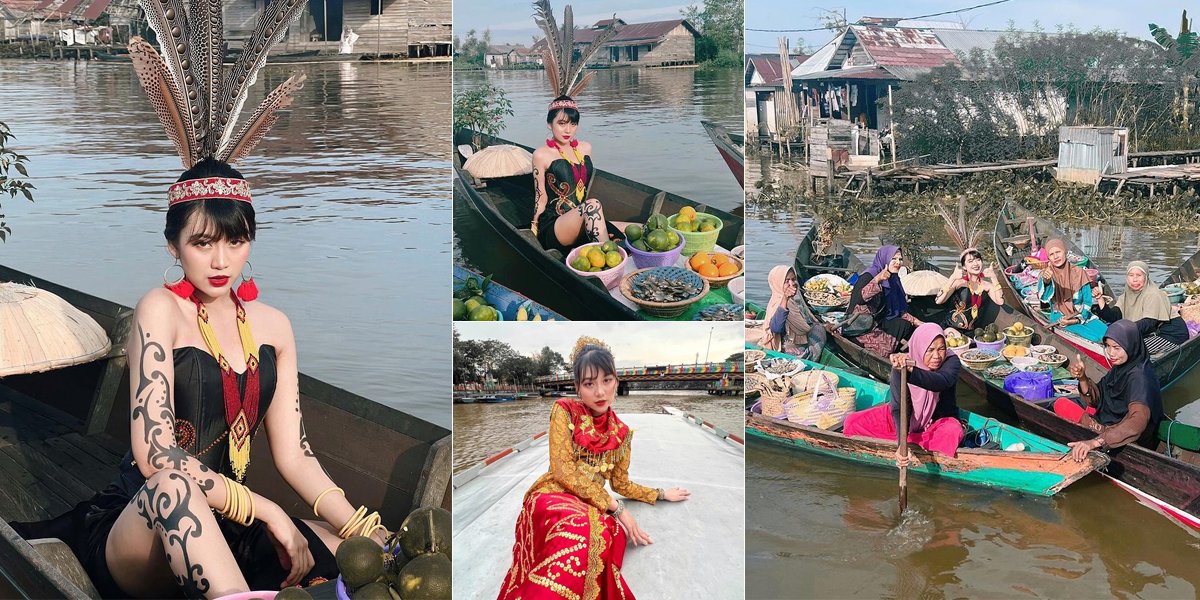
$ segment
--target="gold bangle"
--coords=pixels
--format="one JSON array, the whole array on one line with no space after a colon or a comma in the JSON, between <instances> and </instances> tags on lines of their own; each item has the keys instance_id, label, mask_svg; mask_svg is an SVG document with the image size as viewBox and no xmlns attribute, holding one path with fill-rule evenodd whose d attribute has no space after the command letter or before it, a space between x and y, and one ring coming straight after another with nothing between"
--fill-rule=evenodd
<instances>
[{"instance_id":1,"label":"gold bangle","mask_svg":"<svg viewBox=\"0 0 1200 600\"><path fill-rule=\"evenodd\" d=\"M318 495L313 505L314 514L317 518L321 518L318 511L320 501L328 494L335 491L341 493L345 498L345 493L343 489L336 486L332 486Z\"/></svg>"}]
</instances>

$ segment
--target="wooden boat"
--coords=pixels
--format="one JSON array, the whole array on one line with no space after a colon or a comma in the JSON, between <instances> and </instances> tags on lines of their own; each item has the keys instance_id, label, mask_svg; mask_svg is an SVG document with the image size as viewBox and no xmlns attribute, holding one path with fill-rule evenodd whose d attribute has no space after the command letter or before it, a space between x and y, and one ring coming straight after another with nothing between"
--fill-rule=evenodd
<instances>
[{"instance_id":1,"label":"wooden boat","mask_svg":"<svg viewBox=\"0 0 1200 600\"><path fill-rule=\"evenodd\" d=\"M702 120L702 125L723 159L729 167L740 184L744 189L744 136L738 136L742 138L740 142L735 142L724 127L712 121Z\"/></svg>"},{"instance_id":2,"label":"wooden boat","mask_svg":"<svg viewBox=\"0 0 1200 600\"><path fill-rule=\"evenodd\" d=\"M867 266L845 247L838 253L816 264L813 258L813 242L816 238L818 224L816 220L798 247L794 259L794 266L801 289L806 281L819 274L830 273L847 279L864 271ZM852 339L843 335L837 326L826 321L827 338L834 352L876 377L885 380L889 377L891 366L889 361L872 353ZM934 297L915 297L910 299L910 311L922 321L931 322L940 322L944 320L946 308L934 303ZM796 296L796 302L811 320L818 315L809 307L802 292ZM931 264L922 263L913 266L919 270L939 270Z\"/></svg>"},{"instance_id":3,"label":"wooden boat","mask_svg":"<svg viewBox=\"0 0 1200 600\"><path fill-rule=\"evenodd\" d=\"M566 321L564 317L546 307L507 287L492 279L484 295L485 300L500 312L504 321L516 321L520 308L524 307L527 313L527 320L533 320L537 314L543 320ZM453 276L453 286L456 290L471 277L481 282L485 279L483 275L458 265L454 265Z\"/></svg>"},{"instance_id":4,"label":"wooden boat","mask_svg":"<svg viewBox=\"0 0 1200 600\"><path fill-rule=\"evenodd\" d=\"M848 361L842 356L836 353L837 347L829 343L823 350L818 362L823 365L833 367L856 375L869 376L866 372ZM756 317L759 321L765 317L765 307L760 306L750 301L746 301L746 311L753 311ZM806 305L802 307L805 310L809 310Z\"/></svg>"},{"instance_id":5,"label":"wooden boat","mask_svg":"<svg viewBox=\"0 0 1200 600\"><path fill-rule=\"evenodd\" d=\"M625 504L640 526L654 537L655 544L643 547L627 546L621 572L635 594L651 597L707 598L743 598L745 493L744 480L745 445L742 439L691 415L669 408L665 414L621 414L621 419L637 432L629 476L635 482L652 487L683 486L693 493L687 503L650 505L631 501ZM456 555L473 558L454 562L455 598L469 600L494 599L511 564L515 525L526 491L547 469L548 443L544 431L458 473L454 478L455 522L453 542Z\"/></svg>"},{"instance_id":6,"label":"wooden boat","mask_svg":"<svg viewBox=\"0 0 1200 600\"><path fill-rule=\"evenodd\" d=\"M1001 210L997 221L994 239L998 261L1006 268L1021 260L1028 253L1024 250L1015 248L1011 256L1007 251L1009 247L1028 239L1029 231L1027 218L1033 216L1039 246L1050 238L1057 237L1066 241L1069 249L1079 257L1087 256L1051 223L1012 203L1007 203ZM1160 383L1164 389L1168 389L1200 361L1200 337L1193 337L1183 344L1169 351L1150 356ZM1101 343L1092 341L1063 328L1054 328L1053 332L1071 346L1070 357L1077 351L1104 371L1108 371L1109 365ZM1001 284L1004 289L1006 303L1017 308L1043 326L1049 325L1048 315L1024 302L1010 278L1001 277ZM1170 274L1160 285L1193 281L1200 270L1200 252L1197 252ZM1106 295L1113 297L1112 289L1099 277Z\"/></svg>"},{"instance_id":7,"label":"wooden boat","mask_svg":"<svg viewBox=\"0 0 1200 600\"><path fill-rule=\"evenodd\" d=\"M932 475L968 484L1046 496L1055 494L1087 474L1108 464L1108 457L1096 452L1089 453L1088 460L1078 463L1065 457L1069 447L960 408L960 418L966 422L968 432L983 430L1004 449L1021 443L1025 449L1012 451L960 447L956 457L930 452L910 444L910 452L921 464L909 467L910 471ZM751 409L746 413L747 435L787 446L880 466L895 466L896 442L853 436L767 417ZM840 387L850 386L856 389L856 410L863 410L889 402L889 385L805 360L807 367L829 371L837 375ZM795 357L782 353L767 352L771 356Z\"/></svg>"},{"instance_id":8,"label":"wooden boat","mask_svg":"<svg viewBox=\"0 0 1200 600\"><path fill-rule=\"evenodd\" d=\"M640 320L645 318L627 303L618 291L609 291L596 277L581 277L568 268L561 253L555 250L545 250L529 229L528 207L534 195L532 177L528 175L488 179L482 188L462 166L465 159L456 151L454 188L455 202L468 202L498 234L509 245L524 259L510 268L536 271L543 285L556 287L571 299L572 308L585 307L590 320ZM594 175L593 189L596 197L603 199L605 215L612 222L631 222L644 223L654 211L670 215L686 205L721 218L723 225L717 244L723 248L732 248L742 244L745 223L741 217L690 200L598 169ZM465 129L455 132L455 147L471 143L474 132ZM531 148L491 136L483 136L485 145L508 144L519 146L533 152ZM559 312L572 313L562 307L553 307ZM504 277L504 273L495 273L499 277Z\"/></svg>"},{"instance_id":9,"label":"wooden boat","mask_svg":"<svg viewBox=\"0 0 1200 600\"><path fill-rule=\"evenodd\" d=\"M37 542L37 547L17 535L7 522L40 520L61 514L114 480L119 462L129 447L129 375L124 347L132 319L132 309L1 266L0 280L28 284L55 293L96 320L112 338L114 351L98 361L38 374L5 377L0 383L0 504L0 596L28 598L84 598L90 586L70 551L60 542ZM423 505L450 508L451 439L449 430L300 373L300 395L312 447L330 475L354 502L378 509L386 525L396 528L411 510ZM268 443L255 443L247 483L252 490L273 500L293 516L311 519L311 508L284 483L270 459Z\"/></svg>"}]
</instances>

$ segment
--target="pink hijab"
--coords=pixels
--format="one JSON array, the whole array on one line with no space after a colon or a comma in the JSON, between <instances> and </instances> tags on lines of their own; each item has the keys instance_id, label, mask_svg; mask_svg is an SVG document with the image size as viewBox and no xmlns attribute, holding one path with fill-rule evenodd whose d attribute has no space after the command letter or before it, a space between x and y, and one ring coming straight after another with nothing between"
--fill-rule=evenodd
<instances>
[{"instance_id":1,"label":"pink hijab","mask_svg":"<svg viewBox=\"0 0 1200 600\"><path fill-rule=\"evenodd\" d=\"M936 408L940 394L924 389L909 382L908 386L912 407L909 426L910 433L918 433L923 431L931 424L932 416ZM937 323L924 323L915 330L909 341L909 356L919 369L930 370L925 361L925 353L937 338L944 337L942 328Z\"/></svg>"}]
</instances>

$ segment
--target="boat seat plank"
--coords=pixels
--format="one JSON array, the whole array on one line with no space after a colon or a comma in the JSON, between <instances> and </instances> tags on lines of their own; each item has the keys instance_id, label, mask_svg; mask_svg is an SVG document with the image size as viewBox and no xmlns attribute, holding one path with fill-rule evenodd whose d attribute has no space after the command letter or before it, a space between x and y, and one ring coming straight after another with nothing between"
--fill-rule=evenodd
<instances>
[{"instance_id":1,"label":"boat seat plank","mask_svg":"<svg viewBox=\"0 0 1200 600\"><path fill-rule=\"evenodd\" d=\"M60 437L62 439L102 462L107 465L116 465L120 459L124 456L124 451L118 454L103 446L95 442L92 438L84 436L76 432L71 432Z\"/></svg>"},{"instance_id":2,"label":"boat seat plank","mask_svg":"<svg viewBox=\"0 0 1200 600\"><path fill-rule=\"evenodd\" d=\"M89 455L75 446L59 438L51 438L44 441L41 448L55 463L77 475L84 483L96 490L100 490L115 478L117 467L114 460L106 464L96 458Z\"/></svg>"},{"instance_id":3,"label":"boat seat plank","mask_svg":"<svg viewBox=\"0 0 1200 600\"><path fill-rule=\"evenodd\" d=\"M64 512L72 506L65 500L40 483L40 478L19 464L6 454L0 453L0 480L5 481L2 492L15 499L20 507L20 513L0 515L7 520L38 520L55 516ZM42 477L54 476L43 472Z\"/></svg>"},{"instance_id":4,"label":"boat seat plank","mask_svg":"<svg viewBox=\"0 0 1200 600\"><path fill-rule=\"evenodd\" d=\"M30 446L24 447L11 447L0 449L0 454L4 455L24 468L39 477L38 483L46 487L69 504L74 504L92 496L96 491L85 484L71 472L63 470L40 451Z\"/></svg>"}]
</instances>

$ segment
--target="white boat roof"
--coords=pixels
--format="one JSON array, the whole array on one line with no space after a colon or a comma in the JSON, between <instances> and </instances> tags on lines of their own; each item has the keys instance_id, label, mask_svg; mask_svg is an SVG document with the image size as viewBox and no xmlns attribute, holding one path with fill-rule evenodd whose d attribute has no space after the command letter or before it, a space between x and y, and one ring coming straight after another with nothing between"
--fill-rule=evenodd
<instances>
[{"instance_id":1,"label":"white boat roof","mask_svg":"<svg viewBox=\"0 0 1200 600\"><path fill-rule=\"evenodd\" d=\"M744 445L728 434L672 408L670 414L621 414L621 418L636 431L629 475L633 481L651 487L685 487L692 493L688 502L661 502L654 506L635 501L626 502L627 509L655 542L648 546L627 546L622 573L635 595L650 597L744 599L745 525ZM548 436L542 435L515 446L512 452L487 466L481 463L459 474L454 480L454 582L456 599L495 599L511 562L516 523L526 490L548 469Z\"/></svg>"}]
</instances>

